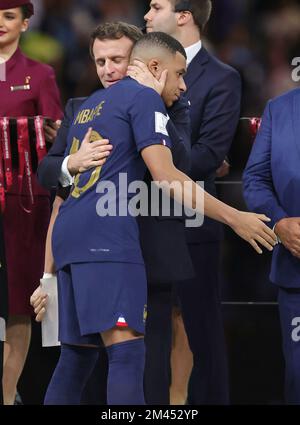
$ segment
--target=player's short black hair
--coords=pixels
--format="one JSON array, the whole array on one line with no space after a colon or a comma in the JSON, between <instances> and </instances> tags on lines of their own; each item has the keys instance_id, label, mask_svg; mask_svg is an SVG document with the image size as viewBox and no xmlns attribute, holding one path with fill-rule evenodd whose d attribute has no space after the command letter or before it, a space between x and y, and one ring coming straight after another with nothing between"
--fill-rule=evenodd
<instances>
[{"instance_id":1,"label":"player's short black hair","mask_svg":"<svg viewBox=\"0 0 300 425\"><path fill-rule=\"evenodd\" d=\"M212 0L169 0L174 7L175 12L186 11L186 10L191 12L193 16L195 24L197 25L201 33L202 33L211 15L212 7Z\"/></svg>"},{"instance_id":2,"label":"player's short black hair","mask_svg":"<svg viewBox=\"0 0 300 425\"><path fill-rule=\"evenodd\" d=\"M187 58L185 50L179 41L167 34L162 32L152 32L145 35L136 42L134 49L142 47L157 46L164 48L170 52L174 55L178 52Z\"/></svg>"},{"instance_id":3,"label":"player's short black hair","mask_svg":"<svg viewBox=\"0 0 300 425\"><path fill-rule=\"evenodd\" d=\"M91 35L90 40L90 53L92 58L94 57L93 53L93 49L94 43L96 39L101 40L118 40L124 36L128 38L135 44L143 35L142 31L137 27L133 25L127 23L121 22L107 22L102 24L101 24L94 29Z\"/></svg>"}]
</instances>

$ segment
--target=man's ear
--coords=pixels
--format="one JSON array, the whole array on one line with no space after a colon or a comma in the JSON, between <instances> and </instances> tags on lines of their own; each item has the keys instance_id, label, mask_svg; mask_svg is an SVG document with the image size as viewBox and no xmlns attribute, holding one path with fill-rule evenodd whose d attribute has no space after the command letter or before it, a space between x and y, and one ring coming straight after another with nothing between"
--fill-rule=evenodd
<instances>
[{"instance_id":1,"label":"man's ear","mask_svg":"<svg viewBox=\"0 0 300 425\"><path fill-rule=\"evenodd\" d=\"M180 11L182 12L177 12L177 25L179 26L183 26L190 22L192 19L193 21L193 17L191 13L192 12L186 11Z\"/></svg>"},{"instance_id":2,"label":"man's ear","mask_svg":"<svg viewBox=\"0 0 300 425\"><path fill-rule=\"evenodd\" d=\"M159 79L161 75L162 71L162 68L160 63L159 60L155 59L151 59L148 64L148 68L149 70L156 79Z\"/></svg>"}]
</instances>

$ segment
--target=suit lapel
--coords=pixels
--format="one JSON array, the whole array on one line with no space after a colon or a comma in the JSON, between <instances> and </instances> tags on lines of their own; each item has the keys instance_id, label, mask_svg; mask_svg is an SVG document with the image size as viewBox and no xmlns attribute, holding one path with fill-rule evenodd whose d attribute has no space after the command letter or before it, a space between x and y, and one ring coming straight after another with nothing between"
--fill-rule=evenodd
<instances>
[{"instance_id":1,"label":"suit lapel","mask_svg":"<svg viewBox=\"0 0 300 425\"><path fill-rule=\"evenodd\" d=\"M204 47L201 48L201 49L192 61L188 67L187 73L185 77L185 82L187 86L187 89L190 90L192 86L200 77L203 73L204 72L206 63L209 61L209 57L208 53Z\"/></svg>"},{"instance_id":2,"label":"suit lapel","mask_svg":"<svg viewBox=\"0 0 300 425\"><path fill-rule=\"evenodd\" d=\"M294 96L293 113L293 119L294 141L295 142L299 155L300 153L300 91Z\"/></svg>"}]
</instances>

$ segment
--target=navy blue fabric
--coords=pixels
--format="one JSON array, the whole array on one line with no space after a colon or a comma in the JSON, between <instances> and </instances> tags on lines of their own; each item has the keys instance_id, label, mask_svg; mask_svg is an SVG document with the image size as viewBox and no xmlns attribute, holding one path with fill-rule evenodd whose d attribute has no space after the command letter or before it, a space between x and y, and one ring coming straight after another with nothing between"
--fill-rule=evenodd
<instances>
[{"instance_id":1,"label":"navy blue fabric","mask_svg":"<svg viewBox=\"0 0 300 425\"><path fill-rule=\"evenodd\" d=\"M99 333L114 327L120 317L124 317L129 327L141 333L145 332L145 316L147 300L147 285L145 271L143 265L124 263L116 263L100 262L98 263L89 263L73 264L58 272L59 321L59 337L62 342L70 344L94 344L99 345L100 341Z\"/></svg>"},{"instance_id":2,"label":"navy blue fabric","mask_svg":"<svg viewBox=\"0 0 300 425\"><path fill-rule=\"evenodd\" d=\"M193 354L193 365L188 394L188 402L193 405L210 404L229 404L228 368L221 306L221 292L219 275L220 269L220 246L218 242L207 243L200 245L189 245L190 253L194 264L197 277L176 286L183 319L190 347Z\"/></svg>"},{"instance_id":3,"label":"navy blue fabric","mask_svg":"<svg viewBox=\"0 0 300 425\"><path fill-rule=\"evenodd\" d=\"M145 377L145 392L148 403L167 404L169 400L169 356L171 344L171 283L194 277L194 271L185 239L183 218L147 217L139 217L138 221L140 233L140 240L146 269L149 295L148 308L149 314L146 326L146 341L147 351ZM167 110L170 119L167 127L172 143L172 154L174 163L178 168L186 173L190 171L190 153L191 149L190 138L190 120L188 99L182 98ZM57 180L61 170L67 135L70 124L84 99L70 99L67 104L64 119L56 140L51 150L39 165L38 174L40 183L46 187L57 186ZM151 179L148 172L145 181L150 185Z\"/></svg>"},{"instance_id":4,"label":"navy blue fabric","mask_svg":"<svg viewBox=\"0 0 300 425\"><path fill-rule=\"evenodd\" d=\"M196 181L204 181L204 189L215 196L216 192L215 185L215 173L225 158L230 148L237 126L240 114L241 88L241 80L237 71L210 55L203 46L199 52L189 65L185 79L187 87L186 97L190 102L192 132L191 141L192 145L191 158L191 170L190 177ZM205 218L204 223L200 228L192 229L187 229L187 239L189 243L197 243L222 239L221 225L212 219Z\"/></svg>"},{"instance_id":5,"label":"navy blue fabric","mask_svg":"<svg viewBox=\"0 0 300 425\"><path fill-rule=\"evenodd\" d=\"M279 288L278 295L278 299L280 316L283 345L283 350L285 361L285 399L288 404L300 404L300 370L299 366L300 360L300 295L299 288L295 289Z\"/></svg>"},{"instance_id":6,"label":"navy blue fabric","mask_svg":"<svg viewBox=\"0 0 300 425\"><path fill-rule=\"evenodd\" d=\"M66 151L66 155L72 152L75 143L80 145L89 127L93 127L96 140L102 137L110 140L114 148L106 163L101 167L97 167L79 174L78 188L86 188L76 195L76 188L72 189L69 197L61 207L53 229L52 246L55 263L58 270L68 264L80 262L113 261L143 263L139 240L138 228L135 217L129 214L125 215L121 211L121 204L127 211L130 200L135 193L127 193L129 184L143 179L146 169L144 162L138 152L150 145L161 145L171 148L171 142L166 131L161 126L157 126L157 115L164 117L167 123L165 107L160 96L153 90L139 84L130 78L126 78L105 90L100 90L88 98L81 106L76 115L68 135L68 145ZM109 192L110 199L116 206L115 215L100 215L98 208L103 199L107 199L107 190L102 189L106 181L115 188ZM120 174L126 177L127 181L125 185L119 182ZM124 186L127 192L119 194L119 189ZM88 182L94 178L93 184L88 187Z\"/></svg>"},{"instance_id":7,"label":"navy blue fabric","mask_svg":"<svg viewBox=\"0 0 300 425\"><path fill-rule=\"evenodd\" d=\"M170 360L172 340L172 284L156 284L152 281L148 288L148 313L146 325L145 341L146 347L146 356L144 380L144 384L146 403L150 405L168 405L170 401L169 391L170 383Z\"/></svg>"},{"instance_id":8,"label":"navy blue fabric","mask_svg":"<svg viewBox=\"0 0 300 425\"><path fill-rule=\"evenodd\" d=\"M145 358L145 347L143 338L127 341L106 347L109 361L109 367L107 387L107 405L144 405L145 403L143 391L143 382Z\"/></svg>"},{"instance_id":9,"label":"navy blue fabric","mask_svg":"<svg viewBox=\"0 0 300 425\"><path fill-rule=\"evenodd\" d=\"M180 286L178 293L185 327L194 359L194 365L191 377L188 398L191 404L227 404L229 399L228 376L219 293L220 247L218 246L222 237L222 226L215 221L205 217L202 227L186 229L186 235L196 274L195 278ZM189 65L185 79L187 86L186 97L190 102L192 132L191 171L190 175L193 180L204 181L205 190L215 196L216 192L215 183L215 172L222 163L230 148L238 123L240 112L241 88L241 80L237 71L210 55L203 46L196 56Z\"/></svg>"},{"instance_id":10,"label":"navy blue fabric","mask_svg":"<svg viewBox=\"0 0 300 425\"><path fill-rule=\"evenodd\" d=\"M85 97L80 97L82 98L69 99L66 105L62 122L57 134L55 141L48 153L38 165L37 174L39 182L43 187L49 190L56 189L58 185L58 181L60 176L62 163L64 159L64 154L66 149L68 132L73 120L75 113L86 99Z\"/></svg>"},{"instance_id":11,"label":"navy blue fabric","mask_svg":"<svg viewBox=\"0 0 300 425\"><path fill-rule=\"evenodd\" d=\"M82 392L87 381L95 366L98 356L98 350L94 348L84 347L78 347L62 344L60 357L46 392L44 403L46 405L79 405L80 403Z\"/></svg>"},{"instance_id":12,"label":"navy blue fabric","mask_svg":"<svg viewBox=\"0 0 300 425\"><path fill-rule=\"evenodd\" d=\"M271 220L269 227L273 227L276 222L285 217L300 217L300 199L299 195L300 175L300 144L299 140L300 128L300 89L295 89L269 102L264 111L262 122L251 152L243 177L244 185L244 197L249 209L253 211L266 214ZM278 244L273 251L270 279L274 283L282 287L300 287L300 260L293 256L282 244Z\"/></svg>"},{"instance_id":13,"label":"navy blue fabric","mask_svg":"<svg viewBox=\"0 0 300 425\"><path fill-rule=\"evenodd\" d=\"M169 284L170 281L180 281L193 277L194 273L193 266L190 259L185 239L183 223L183 219L178 218L154 217L139 217L138 221L140 233L140 241L146 268L147 278L148 282L156 282ZM77 98L69 100L66 106L64 118L53 146L46 157L40 163L38 169L38 177L41 185L49 189L57 186L66 147L68 131L76 113L86 98ZM170 117L167 128L172 142L172 154L174 163L178 168L184 172L189 172L190 168L190 154L191 150L190 137L190 121L188 100L182 98L166 111ZM145 181L150 185L151 179L148 172L146 176ZM159 244L161 250L156 250ZM160 252L164 253L163 257Z\"/></svg>"}]
</instances>

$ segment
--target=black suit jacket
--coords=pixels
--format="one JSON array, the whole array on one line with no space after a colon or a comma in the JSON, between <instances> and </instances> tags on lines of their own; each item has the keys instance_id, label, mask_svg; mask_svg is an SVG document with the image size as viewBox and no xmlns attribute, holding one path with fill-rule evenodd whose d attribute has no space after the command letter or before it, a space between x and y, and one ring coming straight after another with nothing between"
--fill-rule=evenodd
<instances>
[{"instance_id":1,"label":"black suit jacket","mask_svg":"<svg viewBox=\"0 0 300 425\"><path fill-rule=\"evenodd\" d=\"M163 283L186 280L194 276L194 272L185 238L184 223L184 217L149 217L138 217L141 245L144 258L148 282ZM52 189L57 187L67 143L68 130L72 123L75 113L86 98L69 99L66 106L64 118L56 139L48 154L40 163L37 172L38 178L41 185L48 189ZM185 99L181 99L167 110L170 117L168 124L168 130L172 143L172 152L174 164L183 172L188 173L190 169L190 117L188 101ZM150 185L151 178L148 172L144 180Z\"/></svg>"},{"instance_id":2,"label":"black suit jacket","mask_svg":"<svg viewBox=\"0 0 300 425\"><path fill-rule=\"evenodd\" d=\"M191 171L190 175L193 180L204 181L204 189L214 196L216 195L215 180L215 173L225 158L230 148L237 126L240 114L241 88L241 80L237 71L210 55L203 46L196 56L189 65L185 79L187 87L186 97L190 102L192 133ZM220 240L222 235L220 223L205 217L203 226L187 230L187 239L189 243L199 243Z\"/></svg>"}]
</instances>

